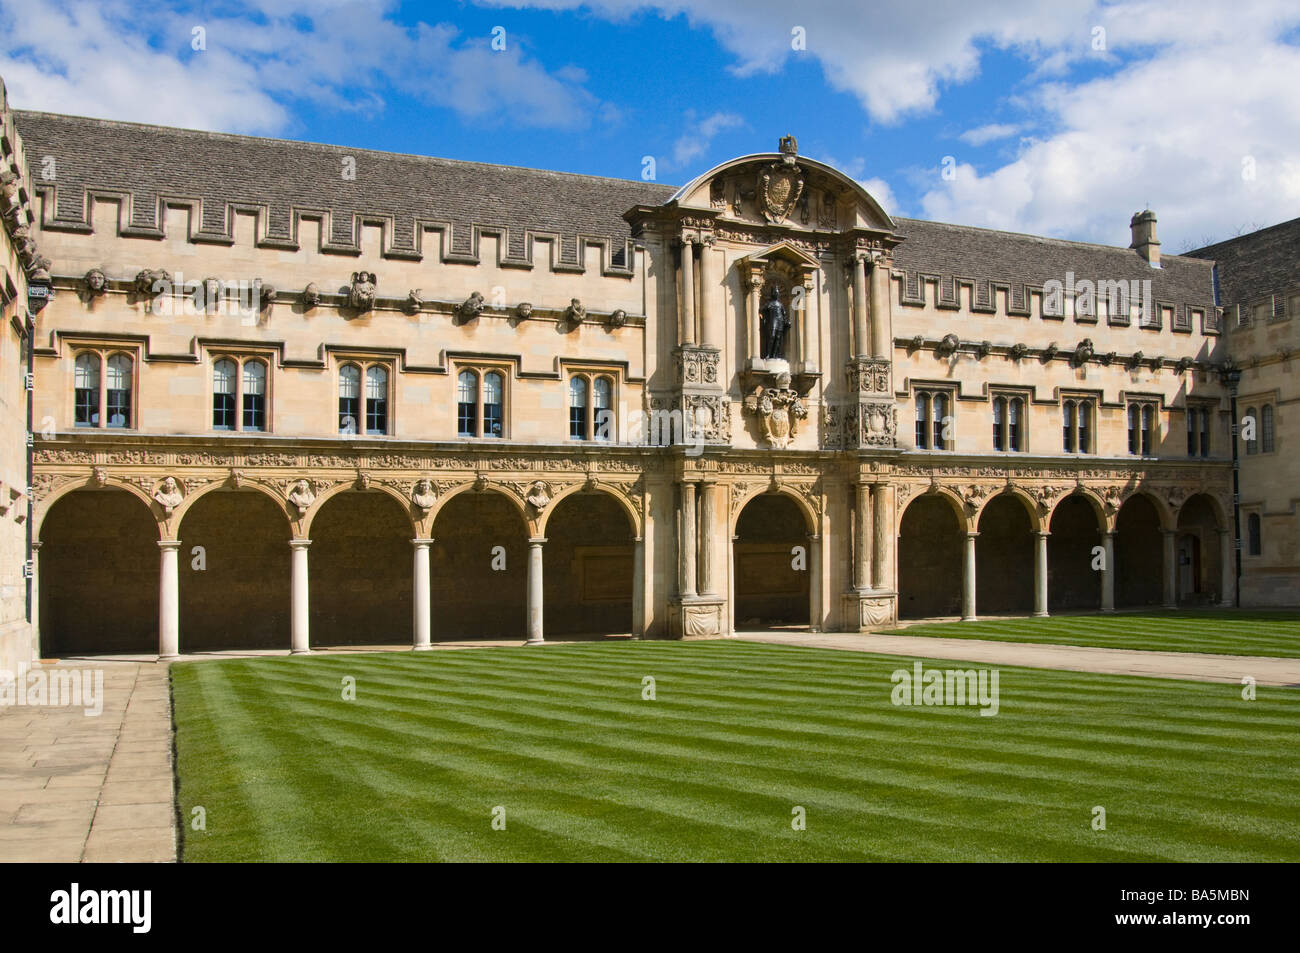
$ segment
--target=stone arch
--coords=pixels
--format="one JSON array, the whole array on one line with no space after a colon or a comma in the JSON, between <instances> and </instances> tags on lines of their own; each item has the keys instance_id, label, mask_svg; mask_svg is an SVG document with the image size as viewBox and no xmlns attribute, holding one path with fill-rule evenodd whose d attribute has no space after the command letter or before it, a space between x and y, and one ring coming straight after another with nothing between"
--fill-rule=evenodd
<instances>
[{"instance_id":1,"label":"stone arch","mask_svg":"<svg viewBox=\"0 0 1300 953\"><path fill-rule=\"evenodd\" d=\"M544 546L543 599L547 634L590 635L631 634L634 630L633 617L634 587L640 583L634 577L637 525L622 499L605 489L577 485L550 502L544 515L546 542Z\"/></svg>"},{"instance_id":2,"label":"stone arch","mask_svg":"<svg viewBox=\"0 0 1300 953\"><path fill-rule=\"evenodd\" d=\"M1032 532L1042 531L1044 524L1040 509L1037 504L1022 488L1015 486L1008 486L1007 488L986 498L975 513L969 517L970 525L979 526L986 509L996 501L1009 497L1018 501L1024 509L1030 522L1030 528Z\"/></svg>"},{"instance_id":3,"label":"stone arch","mask_svg":"<svg viewBox=\"0 0 1300 953\"><path fill-rule=\"evenodd\" d=\"M1163 601L1163 578L1165 549L1163 535L1165 528L1159 500L1152 494L1138 490L1125 499L1115 516L1113 548L1114 555L1115 603L1116 608L1156 606Z\"/></svg>"},{"instance_id":4,"label":"stone arch","mask_svg":"<svg viewBox=\"0 0 1300 953\"><path fill-rule=\"evenodd\" d=\"M775 626L806 626L810 624L812 587L821 581L812 579L810 512L806 502L796 494L782 490L756 493L747 498L736 514L732 529L734 584L733 625L736 630Z\"/></svg>"},{"instance_id":5,"label":"stone arch","mask_svg":"<svg viewBox=\"0 0 1300 953\"><path fill-rule=\"evenodd\" d=\"M95 490L109 488L124 490L142 502L155 519L157 539L162 539L163 525L157 523L155 512L155 501L137 485L126 480L110 475L101 483L93 475L83 479L79 478L67 481L54 486L35 508L33 516L33 538L40 539L45 517L58 501L69 494L81 490Z\"/></svg>"},{"instance_id":6,"label":"stone arch","mask_svg":"<svg viewBox=\"0 0 1300 953\"><path fill-rule=\"evenodd\" d=\"M293 518L289 515L286 497L271 485L263 481L245 476L236 484L229 479L215 480L187 493L180 505L175 508L170 519L172 529L178 531L186 514L200 499L211 493L229 491L244 493L249 492L256 492L271 500L286 520L292 522ZM178 479L189 486L182 474Z\"/></svg>"},{"instance_id":7,"label":"stone arch","mask_svg":"<svg viewBox=\"0 0 1300 953\"><path fill-rule=\"evenodd\" d=\"M756 487L741 498L739 502L733 505L729 520L729 535L735 537L740 517L744 510L755 498L769 494L782 496L791 500L803 515L806 534L815 535L818 521L817 514L806 498L795 490L788 484L782 484L774 487L770 483Z\"/></svg>"},{"instance_id":8,"label":"stone arch","mask_svg":"<svg viewBox=\"0 0 1300 953\"><path fill-rule=\"evenodd\" d=\"M514 639L526 636L526 593L529 538L535 525L524 514L520 499L498 486L488 486L484 492L469 492L476 484L466 483L442 497L429 522L431 528L430 565L432 632L433 639L465 638Z\"/></svg>"},{"instance_id":9,"label":"stone arch","mask_svg":"<svg viewBox=\"0 0 1300 953\"><path fill-rule=\"evenodd\" d=\"M371 480L368 486L364 489L359 488L355 480L349 480L336 483L320 491L300 521L302 536L310 538L312 526L316 516L328 501L342 494L350 492L369 493L381 493L393 499L406 514L412 537L419 532L418 522L412 514L411 500L397 488L390 485Z\"/></svg>"},{"instance_id":10,"label":"stone arch","mask_svg":"<svg viewBox=\"0 0 1300 953\"><path fill-rule=\"evenodd\" d=\"M1034 608L1034 563L1038 520L1033 506L1013 493L1002 493L993 497L984 504L975 520L978 532L976 539L976 603L982 615L1029 614Z\"/></svg>"},{"instance_id":11,"label":"stone arch","mask_svg":"<svg viewBox=\"0 0 1300 953\"><path fill-rule=\"evenodd\" d=\"M40 651L43 656L132 653L154 655L158 652L159 552L159 524L138 488L129 488L110 481L101 485L92 480L51 499L37 531L39 540L37 586Z\"/></svg>"},{"instance_id":12,"label":"stone arch","mask_svg":"<svg viewBox=\"0 0 1300 953\"><path fill-rule=\"evenodd\" d=\"M540 536L545 536L551 518L559 504L564 500L576 494L597 491L611 497L625 514L631 526L631 531L634 538L640 538L643 534L640 510L627 496L621 486L601 481L590 481L583 483L576 483L566 487L555 495L538 518L538 531Z\"/></svg>"},{"instance_id":13,"label":"stone arch","mask_svg":"<svg viewBox=\"0 0 1300 953\"><path fill-rule=\"evenodd\" d=\"M409 508L401 504L398 494L375 492L373 484L367 491L351 487L316 500L311 509L312 528L309 552L309 592L311 641L316 645L403 644L412 640L413 599L412 540Z\"/></svg>"},{"instance_id":14,"label":"stone arch","mask_svg":"<svg viewBox=\"0 0 1300 953\"><path fill-rule=\"evenodd\" d=\"M1161 529L1176 529L1176 514L1167 501L1148 487L1139 486L1123 498L1120 509L1135 497L1142 497L1151 503L1158 517ZM1115 517L1118 519L1118 509Z\"/></svg>"},{"instance_id":15,"label":"stone arch","mask_svg":"<svg viewBox=\"0 0 1300 953\"><path fill-rule=\"evenodd\" d=\"M1177 534L1175 539L1176 599L1179 604L1194 605L1213 605L1221 603L1226 596L1221 590L1223 581L1222 550L1219 534L1227 525L1217 501L1211 494L1198 493L1189 497L1179 509L1177 519Z\"/></svg>"},{"instance_id":16,"label":"stone arch","mask_svg":"<svg viewBox=\"0 0 1300 953\"><path fill-rule=\"evenodd\" d=\"M931 498L938 498L949 506L958 522L960 530L963 534L972 531L973 523L970 515L970 511L965 502L953 489L937 484L931 484L922 491L914 495L908 503L908 506L920 499ZM907 506L898 508L896 533L901 533L903 519Z\"/></svg>"},{"instance_id":17,"label":"stone arch","mask_svg":"<svg viewBox=\"0 0 1300 953\"><path fill-rule=\"evenodd\" d=\"M454 486L439 495L434 505L429 511L425 519L430 527L434 525L442 509L454 498L468 492L494 493L503 497L511 503L524 523L531 528L534 522L528 513L524 501L514 492L502 484L488 481L481 487L477 481L468 481Z\"/></svg>"},{"instance_id":18,"label":"stone arch","mask_svg":"<svg viewBox=\"0 0 1300 953\"><path fill-rule=\"evenodd\" d=\"M920 618L960 614L962 601L963 549L968 525L961 504L951 492L937 491L918 495L910 500L900 513L897 550L898 570L898 610L900 618Z\"/></svg>"},{"instance_id":19,"label":"stone arch","mask_svg":"<svg viewBox=\"0 0 1300 953\"><path fill-rule=\"evenodd\" d=\"M290 643L290 557L291 521L274 494L249 482L236 489L222 483L198 493L175 523L181 544L179 556L180 652L231 649L287 648Z\"/></svg>"},{"instance_id":20,"label":"stone arch","mask_svg":"<svg viewBox=\"0 0 1300 953\"><path fill-rule=\"evenodd\" d=\"M1100 610L1102 595L1102 573L1093 568L1096 547L1103 546L1103 533L1110 529L1104 506L1094 494L1079 489L1062 497L1053 507L1048 522L1048 612Z\"/></svg>"}]
</instances>

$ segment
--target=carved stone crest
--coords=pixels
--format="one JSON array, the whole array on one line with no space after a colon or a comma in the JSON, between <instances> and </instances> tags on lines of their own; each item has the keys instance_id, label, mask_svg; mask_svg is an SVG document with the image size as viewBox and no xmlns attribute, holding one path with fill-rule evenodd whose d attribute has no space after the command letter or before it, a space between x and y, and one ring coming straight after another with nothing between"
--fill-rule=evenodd
<instances>
[{"instance_id":1,"label":"carved stone crest","mask_svg":"<svg viewBox=\"0 0 1300 953\"><path fill-rule=\"evenodd\" d=\"M779 449L785 448L798 432L799 421L807 418L807 411L797 391L790 386L790 374L783 372L777 376L776 386L772 387L757 385L744 402L744 410L757 418L760 432L767 446Z\"/></svg>"},{"instance_id":2,"label":"carved stone crest","mask_svg":"<svg viewBox=\"0 0 1300 953\"><path fill-rule=\"evenodd\" d=\"M780 141L779 148L782 155L781 161L770 164L760 172L758 192L760 211L767 222L774 225L783 224L800 199L805 185L802 170L797 164L797 142L793 136L785 136Z\"/></svg>"}]
</instances>

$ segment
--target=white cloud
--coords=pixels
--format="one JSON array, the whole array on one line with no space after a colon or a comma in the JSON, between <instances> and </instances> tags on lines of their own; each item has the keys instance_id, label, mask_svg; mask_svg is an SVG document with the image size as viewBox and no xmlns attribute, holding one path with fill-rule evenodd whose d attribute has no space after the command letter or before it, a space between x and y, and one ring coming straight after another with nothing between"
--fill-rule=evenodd
<instances>
[{"instance_id":1,"label":"white cloud","mask_svg":"<svg viewBox=\"0 0 1300 953\"><path fill-rule=\"evenodd\" d=\"M505 51L490 49L490 38L465 38L451 25L421 23L409 29L390 18L392 5L385 2L264 0L218 7L219 13L159 8L142 17L138 9L120 0L35 3L0 0L0 69L15 107L207 129L265 134L291 127L294 102L314 102L335 109L362 111L382 109L389 90L406 93L469 118L538 127L578 128L609 114L585 87L586 73L571 64L552 73L528 54L524 40L508 36ZM192 49L196 28L200 28L204 49Z\"/></svg>"},{"instance_id":2,"label":"white cloud","mask_svg":"<svg viewBox=\"0 0 1300 953\"><path fill-rule=\"evenodd\" d=\"M966 131L958 136L960 140L974 146L981 146L989 142L1007 138L1017 133L1020 127L1014 124L994 123L977 127Z\"/></svg>"},{"instance_id":3,"label":"white cloud","mask_svg":"<svg viewBox=\"0 0 1300 953\"><path fill-rule=\"evenodd\" d=\"M686 168L707 152L713 140L720 132L745 125L744 118L733 113L716 112L702 119L697 119L694 111L688 111L686 115L687 127L674 145L671 159L667 164L672 171Z\"/></svg>"}]
</instances>

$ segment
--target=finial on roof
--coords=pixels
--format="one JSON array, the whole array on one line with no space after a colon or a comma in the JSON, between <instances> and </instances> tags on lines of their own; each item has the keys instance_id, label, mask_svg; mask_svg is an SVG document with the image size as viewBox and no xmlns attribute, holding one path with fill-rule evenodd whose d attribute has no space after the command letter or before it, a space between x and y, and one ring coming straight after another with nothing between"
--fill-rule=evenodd
<instances>
[{"instance_id":1,"label":"finial on roof","mask_svg":"<svg viewBox=\"0 0 1300 953\"><path fill-rule=\"evenodd\" d=\"M796 138L790 134L779 139L779 150L787 163L793 163L798 153L798 147Z\"/></svg>"}]
</instances>

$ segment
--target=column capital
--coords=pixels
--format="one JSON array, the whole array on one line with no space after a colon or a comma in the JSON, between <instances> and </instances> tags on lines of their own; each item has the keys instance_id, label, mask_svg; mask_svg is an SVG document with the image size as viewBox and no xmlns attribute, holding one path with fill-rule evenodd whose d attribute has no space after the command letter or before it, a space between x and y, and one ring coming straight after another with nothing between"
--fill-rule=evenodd
<instances>
[{"instance_id":1,"label":"column capital","mask_svg":"<svg viewBox=\"0 0 1300 953\"><path fill-rule=\"evenodd\" d=\"M1050 537L1051 533L1047 530L1037 530L1033 532L1035 536L1041 538L1045 538Z\"/></svg>"},{"instance_id":2,"label":"column capital","mask_svg":"<svg viewBox=\"0 0 1300 953\"><path fill-rule=\"evenodd\" d=\"M289 544L292 549L304 549L310 546L312 540L308 538L294 538L289 541Z\"/></svg>"},{"instance_id":3,"label":"column capital","mask_svg":"<svg viewBox=\"0 0 1300 953\"><path fill-rule=\"evenodd\" d=\"M172 540L161 540L156 544L164 551L177 551L182 544L181 540L174 539Z\"/></svg>"},{"instance_id":4,"label":"column capital","mask_svg":"<svg viewBox=\"0 0 1300 953\"><path fill-rule=\"evenodd\" d=\"M548 541L548 537L532 537L528 539L529 545L539 547Z\"/></svg>"},{"instance_id":5,"label":"column capital","mask_svg":"<svg viewBox=\"0 0 1300 953\"><path fill-rule=\"evenodd\" d=\"M435 538L431 537L425 538L415 538L411 540L411 543L418 548L422 546L427 547L435 541Z\"/></svg>"},{"instance_id":6,"label":"column capital","mask_svg":"<svg viewBox=\"0 0 1300 953\"><path fill-rule=\"evenodd\" d=\"M981 534L977 531L966 531L964 535L969 540L974 540Z\"/></svg>"}]
</instances>

